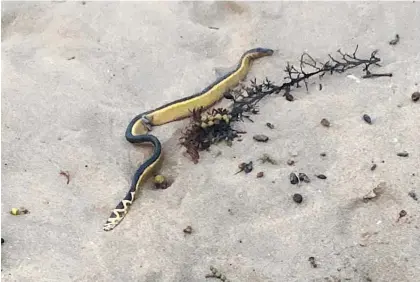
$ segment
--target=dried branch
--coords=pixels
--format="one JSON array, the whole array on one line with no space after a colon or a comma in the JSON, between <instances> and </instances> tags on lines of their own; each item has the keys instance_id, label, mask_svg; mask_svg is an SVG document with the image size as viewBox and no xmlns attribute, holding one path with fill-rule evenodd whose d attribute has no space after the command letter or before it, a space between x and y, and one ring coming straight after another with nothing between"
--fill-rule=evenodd
<instances>
[{"instance_id":1,"label":"dried branch","mask_svg":"<svg viewBox=\"0 0 420 282\"><path fill-rule=\"evenodd\" d=\"M235 130L231 127L234 122L238 121L242 121L246 118L252 122L251 115L258 113L258 109L257 104L265 97L272 94L278 94L282 92L286 100L293 102L294 98L291 93L292 87L299 88L303 82L308 91L308 79L317 75L321 78L327 73L333 74L336 73L340 74L357 67L363 66L362 70L366 73L362 78L368 78L388 76L393 76L389 73L381 74L374 74L368 69L373 66L379 66L380 59L377 55L377 50L373 51L368 59L357 58L358 44L352 54L343 53L340 49L337 52L341 58L335 58L329 54L329 60L324 63L318 62L306 52L301 55L300 59L299 68L287 63L285 70L286 76L283 78L285 82L280 85L276 85L266 78L261 84L257 84L256 79L250 81L250 86L237 90L232 90L224 94L226 98L234 101L229 109L219 108L207 113L204 117L204 113L202 109L194 110L189 128L183 134L180 141L196 164L199 158L199 152L208 148L211 144L219 142L223 140L230 142L242 132ZM217 124L211 122L218 113L221 116L228 116L228 119L220 119ZM311 71L305 71L308 67Z\"/></svg>"}]
</instances>

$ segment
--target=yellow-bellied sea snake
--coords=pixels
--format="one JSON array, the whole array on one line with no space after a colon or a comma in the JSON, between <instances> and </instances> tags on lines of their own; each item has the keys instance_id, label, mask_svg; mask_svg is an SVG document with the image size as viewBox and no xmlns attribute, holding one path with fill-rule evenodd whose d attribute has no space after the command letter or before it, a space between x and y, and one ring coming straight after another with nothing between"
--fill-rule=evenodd
<instances>
[{"instance_id":1,"label":"yellow-bellied sea snake","mask_svg":"<svg viewBox=\"0 0 420 282\"><path fill-rule=\"evenodd\" d=\"M157 108L140 114L133 118L126 130L125 134L127 141L136 144L148 142L154 146L154 150L152 154L137 170L134 175L130 189L123 200L117 205L104 225L104 230L109 231L115 228L124 218L133 202L140 187L154 172L159 166L162 159L162 151L161 144L158 138L148 133L153 126L161 125L188 117L192 114L193 109L197 109L201 107L207 109L219 101L228 90L238 85L239 82L245 78L250 68L251 62L255 59L273 54L273 50L265 48L257 48L246 51L242 56L236 68L232 71L218 79L199 93L173 101Z\"/></svg>"}]
</instances>

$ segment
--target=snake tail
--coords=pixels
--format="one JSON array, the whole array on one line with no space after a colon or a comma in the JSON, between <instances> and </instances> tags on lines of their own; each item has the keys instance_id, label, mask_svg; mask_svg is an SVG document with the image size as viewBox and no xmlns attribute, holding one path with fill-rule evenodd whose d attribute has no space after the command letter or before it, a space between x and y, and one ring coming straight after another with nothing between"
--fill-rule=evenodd
<instances>
[{"instance_id":1,"label":"snake tail","mask_svg":"<svg viewBox=\"0 0 420 282\"><path fill-rule=\"evenodd\" d=\"M160 164L162 159L162 153L161 144L157 137L151 135L145 135L133 136L131 140L132 143L143 143L148 142L152 144L154 148L152 155L137 169L133 177L131 186L128 192L122 201L120 201L116 207L112 210L111 214L106 222L103 227L103 231L110 231L114 229L125 217L134 201L135 200L140 187L154 172Z\"/></svg>"}]
</instances>

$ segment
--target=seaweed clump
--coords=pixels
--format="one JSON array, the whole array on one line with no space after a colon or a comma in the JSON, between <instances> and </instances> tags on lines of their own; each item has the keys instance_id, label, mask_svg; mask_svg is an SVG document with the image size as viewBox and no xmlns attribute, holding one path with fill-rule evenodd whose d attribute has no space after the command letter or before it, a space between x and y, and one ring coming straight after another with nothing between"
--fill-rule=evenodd
<instances>
[{"instance_id":1,"label":"seaweed clump","mask_svg":"<svg viewBox=\"0 0 420 282\"><path fill-rule=\"evenodd\" d=\"M201 107L193 110L190 124L180 139L180 144L186 148L186 152L191 158L194 163L197 163L199 158L199 151L207 150L211 145L225 140L229 145L237 137L244 132L233 129L231 125L232 117L229 113L228 109L221 108L213 109L210 111L205 112L205 108Z\"/></svg>"},{"instance_id":2,"label":"seaweed clump","mask_svg":"<svg viewBox=\"0 0 420 282\"><path fill-rule=\"evenodd\" d=\"M231 143L240 133L232 128L233 122L242 121L246 118L252 122L251 115L259 112L257 105L263 98L272 94L278 94L282 93L286 100L290 102L294 101L294 97L291 93L292 88L301 88L303 82L308 92L308 79L317 76L321 79L328 73L332 75L335 73L340 74L357 67L362 66L365 73L361 79L384 77L391 77L392 73L372 73L370 69L373 66L381 67L379 63L381 59L377 56L377 50L372 51L369 58L364 59L357 57L358 44L352 54L343 53L340 49L337 51L340 57L335 58L329 54L329 59L324 63L318 62L306 52L301 55L300 59L299 68L288 63L284 71L286 74L281 85L277 85L266 78L262 83L258 84L256 79L250 81L250 85L236 90L231 90L224 94L225 98L234 101L228 109L224 108L213 109L211 112L204 113L203 108L193 110L190 125L180 138L182 146L186 148L194 163L197 163L199 158L199 152L207 149L213 144L225 140ZM228 117L227 120L219 117ZM322 89L321 83L319 88Z\"/></svg>"}]
</instances>

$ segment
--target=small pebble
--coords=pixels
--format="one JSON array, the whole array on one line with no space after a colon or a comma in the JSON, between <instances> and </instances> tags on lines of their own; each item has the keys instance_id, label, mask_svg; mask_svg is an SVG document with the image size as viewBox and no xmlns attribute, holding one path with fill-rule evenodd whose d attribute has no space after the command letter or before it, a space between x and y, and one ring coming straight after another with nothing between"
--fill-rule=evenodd
<instances>
[{"instance_id":1,"label":"small pebble","mask_svg":"<svg viewBox=\"0 0 420 282\"><path fill-rule=\"evenodd\" d=\"M260 171L262 172L258 172L256 176L258 178L262 178L264 176L264 172Z\"/></svg>"},{"instance_id":2,"label":"small pebble","mask_svg":"<svg viewBox=\"0 0 420 282\"><path fill-rule=\"evenodd\" d=\"M187 234L191 234L192 232L192 227L190 226L188 226L182 231Z\"/></svg>"},{"instance_id":3,"label":"small pebble","mask_svg":"<svg viewBox=\"0 0 420 282\"><path fill-rule=\"evenodd\" d=\"M318 178L321 179L327 179L327 177L325 175L321 174L315 176Z\"/></svg>"},{"instance_id":4,"label":"small pebble","mask_svg":"<svg viewBox=\"0 0 420 282\"><path fill-rule=\"evenodd\" d=\"M320 123L325 127L330 127L330 123L327 119L323 118Z\"/></svg>"},{"instance_id":5,"label":"small pebble","mask_svg":"<svg viewBox=\"0 0 420 282\"><path fill-rule=\"evenodd\" d=\"M283 96L285 96L287 101L293 101L294 99L294 98L291 94L287 93Z\"/></svg>"},{"instance_id":6,"label":"small pebble","mask_svg":"<svg viewBox=\"0 0 420 282\"><path fill-rule=\"evenodd\" d=\"M245 165L244 170L245 173L248 173L252 171L253 169L253 163L251 160L249 163Z\"/></svg>"},{"instance_id":7,"label":"small pebble","mask_svg":"<svg viewBox=\"0 0 420 282\"><path fill-rule=\"evenodd\" d=\"M320 154L320 156L325 157L326 155L326 153L324 152Z\"/></svg>"},{"instance_id":8,"label":"small pebble","mask_svg":"<svg viewBox=\"0 0 420 282\"><path fill-rule=\"evenodd\" d=\"M399 214L400 219L401 218L406 216L407 214L408 213L404 210L401 210Z\"/></svg>"},{"instance_id":9,"label":"small pebble","mask_svg":"<svg viewBox=\"0 0 420 282\"><path fill-rule=\"evenodd\" d=\"M301 194L297 194L297 193L293 195L293 201L300 204L301 202L302 204L303 198Z\"/></svg>"},{"instance_id":10,"label":"small pebble","mask_svg":"<svg viewBox=\"0 0 420 282\"><path fill-rule=\"evenodd\" d=\"M274 125L268 122L267 124L266 122L266 126L271 129L274 129Z\"/></svg>"},{"instance_id":11,"label":"small pebble","mask_svg":"<svg viewBox=\"0 0 420 282\"><path fill-rule=\"evenodd\" d=\"M304 173L299 173L299 180L306 182L304 183L309 183L310 181L309 177Z\"/></svg>"},{"instance_id":12,"label":"small pebble","mask_svg":"<svg viewBox=\"0 0 420 282\"><path fill-rule=\"evenodd\" d=\"M295 163L296 162L292 159L288 159L290 160L287 160L287 164L290 166L294 165Z\"/></svg>"},{"instance_id":13,"label":"small pebble","mask_svg":"<svg viewBox=\"0 0 420 282\"><path fill-rule=\"evenodd\" d=\"M265 135L261 134L257 134L259 135L254 135L253 138L255 140L258 142L267 142L269 139L269 137Z\"/></svg>"},{"instance_id":14,"label":"small pebble","mask_svg":"<svg viewBox=\"0 0 420 282\"><path fill-rule=\"evenodd\" d=\"M403 157L408 157L409 156L408 152L400 152L396 154L398 155L396 156Z\"/></svg>"},{"instance_id":15,"label":"small pebble","mask_svg":"<svg viewBox=\"0 0 420 282\"><path fill-rule=\"evenodd\" d=\"M369 124L373 123L372 122L371 117L369 115L365 114L363 116L363 120Z\"/></svg>"},{"instance_id":16,"label":"small pebble","mask_svg":"<svg viewBox=\"0 0 420 282\"><path fill-rule=\"evenodd\" d=\"M294 185L298 183L299 181L299 180L295 173L290 173L289 177L290 181L290 183Z\"/></svg>"},{"instance_id":17,"label":"small pebble","mask_svg":"<svg viewBox=\"0 0 420 282\"><path fill-rule=\"evenodd\" d=\"M2 245L5 241L2 237L1 239L1 243Z\"/></svg>"},{"instance_id":18,"label":"small pebble","mask_svg":"<svg viewBox=\"0 0 420 282\"><path fill-rule=\"evenodd\" d=\"M374 163L370 169L372 171L374 171L376 169L377 165L375 164Z\"/></svg>"},{"instance_id":19,"label":"small pebble","mask_svg":"<svg viewBox=\"0 0 420 282\"><path fill-rule=\"evenodd\" d=\"M408 194L410 197L416 201L418 201L418 199L416 193L414 191L410 191Z\"/></svg>"},{"instance_id":20,"label":"small pebble","mask_svg":"<svg viewBox=\"0 0 420 282\"><path fill-rule=\"evenodd\" d=\"M420 92L414 92L411 97L412 101L415 102L416 102L420 100Z\"/></svg>"},{"instance_id":21,"label":"small pebble","mask_svg":"<svg viewBox=\"0 0 420 282\"><path fill-rule=\"evenodd\" d=\"M318 265L316 264L315 259L314 257L309 257L309 259L308 259L311 264L311 265L313 268L317 268Z\"/></svg>"}]
</instances>

